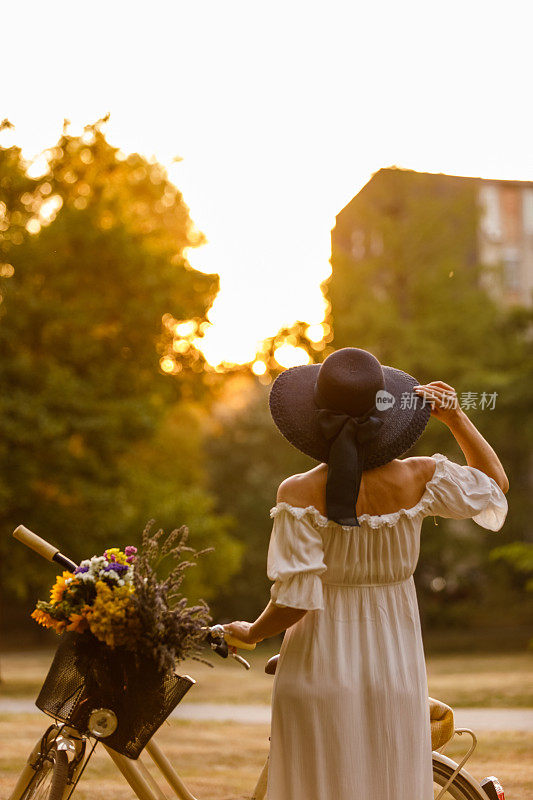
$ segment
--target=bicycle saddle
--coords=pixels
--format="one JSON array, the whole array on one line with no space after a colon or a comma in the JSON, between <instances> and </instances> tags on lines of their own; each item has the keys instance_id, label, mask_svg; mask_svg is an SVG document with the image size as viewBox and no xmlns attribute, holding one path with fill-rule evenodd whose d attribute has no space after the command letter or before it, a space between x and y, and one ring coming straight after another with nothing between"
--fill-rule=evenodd
<instances>
[{"instance_id":1,"label":"bicycle saddle","mask_svg":"<svg viewBox=\"0 0 533 800\"><path fill-rule=\"evenodd\" d=\"M265 667L265 673L270 675L274 675L276 671L277 664L279 659L279 653L269 659Z\"/></svg>"},{"instance_id":2,"label":"bicycle saddle","mask_svg":"<svg viewBox=\"0 0 533 800\"><path fill-rule=\"evenodd\" d=\"M433 698L429 697L431 735L432 745L432 749L436 750L442 747L453 737L454 731L454 718L452 708L444 703Z\"/></svg>"},{"instance_id":3,"label":"bicycle saddle","mask_svg":"<svg viewBox=\"0 0 533 800\"><path fill-rule=\"evenodd\" d=\"M454 731L454 718L452 708L444 703L428 696L430 715L430 719L432 750L436 750L442 747L453 737ZM265 673L271 675L275 674L277 665L279 658L279 653L269 659L265 667Z\"/></svg>"}]
</instances>

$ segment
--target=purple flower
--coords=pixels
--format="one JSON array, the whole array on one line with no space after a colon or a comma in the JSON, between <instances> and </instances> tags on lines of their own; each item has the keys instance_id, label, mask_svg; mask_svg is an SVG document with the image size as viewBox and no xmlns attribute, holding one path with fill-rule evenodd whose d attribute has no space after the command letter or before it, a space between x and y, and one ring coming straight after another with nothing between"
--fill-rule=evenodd
<instances>
[{"instance_id":1,"label":"purple flower","mask_svg":"<svg viewBox=\"0 0 533 800\"><path fill-rule=\"evenodd\" d=\"M74 570L74 574L84 573L89 571L89 567L85 566L79 566Z\"/></svg>"},{"instance_id":2,"label":"purple flower","mask_svg":"<svg viewBox=\"0 0 533 800\"><path fill-rule=\"evenodd\" d=\"M127 571L128 567L127 565L118 563L111 563L104 566L104 571L110 571L112 570L119 574L123 572Z\"/></svg>"}]
</instances>

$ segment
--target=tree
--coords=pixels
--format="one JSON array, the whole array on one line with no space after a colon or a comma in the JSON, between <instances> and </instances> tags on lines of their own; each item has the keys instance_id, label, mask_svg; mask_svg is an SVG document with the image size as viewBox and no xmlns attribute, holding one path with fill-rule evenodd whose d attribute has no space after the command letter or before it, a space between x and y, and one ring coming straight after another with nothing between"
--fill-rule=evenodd
<instances>
[{"instance_id":1,"label":"tree","mask_svg":"<svg viewBox=\"0 0 533 800\"><path fill-rule=\"evenodd\" d=\"M531 593L533 590L533 543L523 542L514 542L493 549L490 554L491 561L501 561L508 565L515 574L510 576L519 582L519 588ZM525 625L528 625L531 618L531 602L527 602L526 607ZM529 640L529 648L533 650L533 638Z\"/></svg>"},{"instance_id":2,"label":"tree","mask_svg":"<svg viewBox=\"0 0 533 800\"><path fill-rule=\"evenodd\" d=\"M29 179L18 148L0 149L0 176L3 237L0 321L0 509L3 596L32 594L49 582L37 559L10 543L9 530L23 521L77 559L112 544L138 539L148 515L159 516L153 498L166 507L157 523L170 527L189 522L193 546L197 527L201 543L220 544L219 558L227 554L230 572L239 556L228 533L228 520L219 520L212 512L212 503L205 489L171 485L172 454L166 452L167 464L140 475L137 448L161 445L160 425L180 403L207 400L209 393L202 355L192 346L174 352L175 328L180 321L191 320L200 328L218 289L218 276L201 274L189 266L182 251L204 240L194 226L180 192L169 182L162 167L136 154L125 156L108 144L99 124L88 126L81 138L64 134L49 153L49 172L37 181ZM180 515L190 513L197 508L194 524ZM164 358L172 360L171 369L161 370ZM179 440L175 439L175 460L180 460Z\"/></svg>"},{"instance_id":3,"label":"tree","mask_svg":"<svg viewBox=\"0 0 533 800\"><path fill-rule=\"evenodd\" d=\"M317 464L292 447L281 435L272 421L268 406L268 388L252 378L242 375L228 382L224 397L220 399L213 412L213 426L207 442L207 464L210 476L210 488L217 498L217 510L234 518L236 522L233 534L242 544L244 552L241 568L217 597L214 607L217 613L225 618L254 619L269 599L270 582L266 574L267 552L272 524L268 511L275 505L277 489L282 480L292 474L306 470Z\"/></svg>"}]
</instances>

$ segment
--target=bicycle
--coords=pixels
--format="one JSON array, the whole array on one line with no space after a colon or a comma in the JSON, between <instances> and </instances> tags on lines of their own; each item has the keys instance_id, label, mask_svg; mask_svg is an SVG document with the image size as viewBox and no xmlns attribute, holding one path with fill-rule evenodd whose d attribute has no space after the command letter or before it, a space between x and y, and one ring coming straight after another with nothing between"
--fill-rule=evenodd
<instances>
[{"instance_id":1,"label":"bicycle","mask_svg":"<svg viewBox=\"0 0 533 800\"><path fill-rule=\"evenodd\" d=\"M120 721L115 712L120 705L112 697L108 707L90 706L90 698L83 694L84 686L79 686L76 690L87 706L84 710L84 723L80 724L79 707L74 706L68 714L51 714L56 718L35 745L8 800L70 800L96 746L100 743L124 777L139 800L168 800L160 786L143 762L140 751L145 750L178 800L196 800L150 733L145 745L137 739L133 755L125 755L124 743L112 745ZM433 754L434 800L504 800L504 792L497 778L490 776L479 782L465 770L464 766L476 747L477 738L471 729L454 727L453 710L445 704L429 698ZM248 670L251 666L236 650L252 650L256 646L241 642L226 634L221 624L206 629L206 639L215 653L225 658L230 654ZM71 571L77 566L56 548L23 526L18 526L13 536L42 556ZM442 753L455 734L472 736L472 744L459 764ZM195 682L190 676L174 676L178 689L173 698L173 705L159 722L157 728ZM267 760L250 800L264 800L266 796L268 765ZM269 674L274 674L278 656L273 656L264 670ZM54 672L54 664L58 657L57 653L43 687L58 677ZM38 707L50 714L42 703Z\"/></svg>"}]
</instances>

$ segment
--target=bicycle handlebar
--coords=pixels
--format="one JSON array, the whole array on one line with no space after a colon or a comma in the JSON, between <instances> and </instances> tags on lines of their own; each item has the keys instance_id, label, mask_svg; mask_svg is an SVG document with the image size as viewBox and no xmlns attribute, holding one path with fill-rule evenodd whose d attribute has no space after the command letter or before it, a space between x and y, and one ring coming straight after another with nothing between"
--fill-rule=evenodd
<instances>
[{"instance_id":1,"label":"bicycle handlebar","mask_svg":"<svg viewBox=\"0 0 533 800\"><path fill-rule=\"evenodd\" d=\"M228 633L225 633L224 638L229 647L235 647L239 649L252 650L256 649L256 643L252 644L246 643L234 637Z\"/></svg>"},{"instance_id":2,"label":"bicycle handlebar","mask_svg":"<svg viewBox=\"0 0 533 800\"><path fill-rule=\"evenodd\" d=\"M76 570L77 564L69 559L61 553L58 548L48 542L23 525L19 525L13 532L14 538L31 549L39 555L48 560L57 563L71 571ZM214 650L220 655L227 657L229 648L236 649L254 650L257 645L244 642L228 634L220 624L208 629L208 638ZM241 657L232 652L233 656L248 668L250 665Z\"/></svg>"},{"instance_id":3,"label":"bicycle handlebar","mask_svg":"<svg viewBox=\"0 0 533 800\"><path fill-rule=\"evenodd\" d=\"M230 655L248 670L251 666L248 661L236 653L236 648L251 650L255 649L256 645L249 644L237 639L226 632L222 624L218 624L206 629L206 638L213 651L223 658L227 658Z\"/></svg>"},{"instance_id":4,"label":"bicycle handlebar","mask_svg":"<svg viewBox=\"0 0 533 800\"><path fill-rule=\"evenodd\" d=\"M62 554L59 549L42 538L23 525L19 525L13 532L13 536L19 541L47 560L55 562L72 571L77 567L76 563L72 561Z\"/></svg>"}]
</instances>

